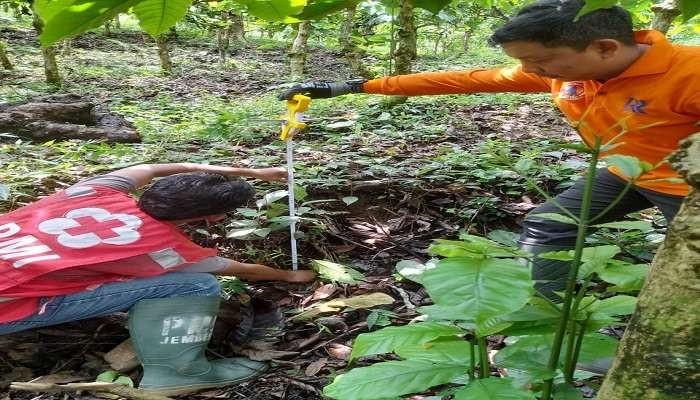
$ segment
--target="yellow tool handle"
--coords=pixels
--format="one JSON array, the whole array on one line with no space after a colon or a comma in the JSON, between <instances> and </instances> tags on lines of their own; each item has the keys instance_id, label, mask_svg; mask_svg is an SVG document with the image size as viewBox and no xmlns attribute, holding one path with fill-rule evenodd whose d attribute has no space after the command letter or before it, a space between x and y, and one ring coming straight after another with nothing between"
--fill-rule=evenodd
<instances>
[{"instance_id":1,"label":"yellow tool handle","mask_svg":"<svg viewBox=\"0 0 700 400\"><path fill-rule=\"evenodd\" d=\"M299 94L293 96L293 98L287 101L287 113L282 117L283 121L282 130L279 136L281 140L286 140L289 136L290 131L302 131L307 125L299 119L303 112L307 110L311 100L309 97Z\"/></svg>"}]
</instances>

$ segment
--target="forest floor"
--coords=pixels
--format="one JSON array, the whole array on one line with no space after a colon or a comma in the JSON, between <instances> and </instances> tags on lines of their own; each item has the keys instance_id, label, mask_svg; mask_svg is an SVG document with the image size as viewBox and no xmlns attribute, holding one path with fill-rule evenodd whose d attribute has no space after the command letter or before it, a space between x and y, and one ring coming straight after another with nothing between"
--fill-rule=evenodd
<instances>
[{"instance_id":1,"label":"forest floor","mask_svg":"<svg viewBox=\"0 0 700 400\"><path fill-rule=\"evenodd\" d=\"M365 275L356 285L318 282L308 286L273 283L246 285L232 279L223 283L231 296L213 345L219 355L241 354L270 361L273 368L254 381L183 397L189 399L317 399L323 386L346 366L354 336L391 323L406 323L416 316L415 307L430 303L422 288L397 276L393 267L401 260L429 260L426 249L431 239L456 237L462 232L496 236L505 241L512 240L523 215L542 200L512 168L521 157L536 161L529 175L551 194L559 191L573 181L585 160L560 144L576 140L574 133L544 95L503 94L412 98L402 105L387 108L384 97L365 95L313 101L309 113L309 129L298 137L294 161L298 182L303 189L300 252L304 267L312 260L328 260L352 267ZM283 104L275 100L275 93L289 83L283 43L259 40L233 50L227 63L220 64L212 39L185 35L174 43L172 52L176 70L172 77L160 73L154 45L135 32L117 32L111 37L90 33L72 41L71 49L58 58L65 83L57 90L43 83L41 60L32 32L6 28L2 33L17 69L1 72L0 103L19 101L50 93L75 93L125 116L135 124L145 140L139 144L109 144L77 141L33 143L4 133L0 135L1 179L8 191L5 212L90 175L141 162L203 162L254 167L283 164L284 146L277 138L277 117L284 112ZM123 314L0 337L0 399L47 399L94 398L83 394L33 394L6 391L10 381L26 381L39 377L46 382L93 381L96 375L110 369L101 356L128 337ZM256 182L260 197L267 195L268 203L240 210L232 219L214 227L199 227L190 231L198 242L219 247L224 255L289 268L288 231L271 219L287 212L276 193L285 186ZM397 301L371 310L342 308L317 319L301 319L294 316L319 302L383 291ZM343 80L349 75L339 53L315 47L309 56L307 80ZM480 57L491 49L449 58L423 57L418 62L418 69L463 68L479 65ZM647 249L629 249L642 257L649 254ZM137 383L139 368L127 373Z\"/></svg>"}]
</instances>

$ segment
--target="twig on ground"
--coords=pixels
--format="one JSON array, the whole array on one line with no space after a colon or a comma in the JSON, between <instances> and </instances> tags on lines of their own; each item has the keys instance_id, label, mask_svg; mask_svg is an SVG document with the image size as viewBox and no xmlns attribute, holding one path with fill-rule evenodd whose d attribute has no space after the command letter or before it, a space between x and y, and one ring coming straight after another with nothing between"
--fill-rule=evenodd
<instances>
[{"instance_id":1,"label":"twig on ground","mask_svg":"<svg viewBox=\"0 0 700 400\"><path fill-rule=\"evenodd\" d=\"M351 329L346 332L328 340L327 340L300 354L297 358L307 356L320 348L324 347L328 344L347 337L351 335L360 330L367 328L367 322L360 322L352 327Z\"/></svg>"},{"instance_id":2,"label":"twig on ground","mask_svg":"<svg viewBox=\"0 0 700 400\"><path fill-rule=\"evenodd\" d=\"M403 289L394 285L388 285L388 286L399 294L408 310L415 310L416 306L411 302L407 292Z\"/></svg>"},{"instance_id":3,"label":"twig on ground","mask_svg":"<svg viewBox=\"0 0 700 400\"><path fill-rule=\"evenodd\" d=\"M35 392L55 393L66 392L79 392L84 391L109 393L134 400L173 400L172 398L147 392L116 383L104 382L72 383L61 385L50 383L11 382L10 389L17 390Z\"/></svg>"}]
</instances>

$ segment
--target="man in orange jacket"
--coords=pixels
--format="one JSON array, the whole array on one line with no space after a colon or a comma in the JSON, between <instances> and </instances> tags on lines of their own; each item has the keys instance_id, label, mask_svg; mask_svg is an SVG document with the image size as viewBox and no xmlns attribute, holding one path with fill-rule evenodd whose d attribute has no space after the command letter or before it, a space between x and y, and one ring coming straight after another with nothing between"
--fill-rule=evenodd
<instances>
[{"instance_id":1,"label":"man in orange jacket","mask_svg":"<svg viewBox=\"0 0 700 400\"><path fill-rule=\"evenodd\" d=\"M686 184L675 180L678 176L664 160L676 149L680 140L700 130L696 125L700 119L700 74L700 47L673 45L661 33L654 31L633 31L630 13L619 7L600 9L575 19L584 4L579 0L541 0L526 7L493 34L491 42L502 47L505 53L520 61L520 66L510 68L422 73L369 80L334 83L310 83L294 86L279 95L282 100L301 92L313 98L326 98L349 93L366 93L409 96L490 92L548 92L557 106L570 122L578 128L583 142L591 147L597 135L603 144L615 144L605 155L616 154L633 156L654 166L652 170L639 177L618 203L601 218L599 222L617 220L631 212L654 206L658 207L668 220L672 219L689 189ZM538 207L524 220L520 247L534 254L573 247L577 227L536 217L541 212L561 212L549 201ZM627 178L614 168L598 170L593 188L591 215L597 215L626 190ZM552 291L563 289L568 271L568 263L538 259L533 264L533 276L539 291L553 298ZM574 214L579 215L584 183L580 181L556 197L556 201Z\"/></svg>"}]
</instances>

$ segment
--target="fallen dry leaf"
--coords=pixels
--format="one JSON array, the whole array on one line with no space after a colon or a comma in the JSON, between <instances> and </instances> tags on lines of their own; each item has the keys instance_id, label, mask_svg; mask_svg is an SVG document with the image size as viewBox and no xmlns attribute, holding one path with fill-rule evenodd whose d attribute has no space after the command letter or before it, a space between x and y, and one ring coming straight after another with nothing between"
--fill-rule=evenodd
<instances>
[{"instance_id":1,"label":"fallen dry leaf","mask_svg":"<svg viewBox=\"0 0 700 400\"><path fill-rule=\"evenodd\" d=\"M315 376L318 372L320 372L323 367L327 364L327 358L321 358L309 364L305 370L305 375L309 377Z\"/></svg>"},{"instance_id":2,"label":"fallen dry leaf","mask_svg":"<svg viewBox=\"0 0 700 400\"><path fill-rule=\"evenodd\" d=\"M327 353L334 358L342 360L346 360L349 358L352 348L348 346L342 344L336 343L331 343L326 349Z\"/></svg>"},{"instance_id":3,"label":"fallen dry leaf","mask_svg":"<svg viewBox=\"0 0 700 400\"><path fill-rule=\"evenodd\" d=\"M364 309L370 308L379 305L391 304L395 301L393 297L381 292L366 294L349 298L337 299L321 303L316 303L308 309L290 318L290 320L308 320L325 313L332 313L337 312L345 308Z\"/></svg>"}]
</instances>

